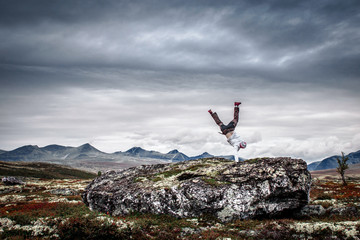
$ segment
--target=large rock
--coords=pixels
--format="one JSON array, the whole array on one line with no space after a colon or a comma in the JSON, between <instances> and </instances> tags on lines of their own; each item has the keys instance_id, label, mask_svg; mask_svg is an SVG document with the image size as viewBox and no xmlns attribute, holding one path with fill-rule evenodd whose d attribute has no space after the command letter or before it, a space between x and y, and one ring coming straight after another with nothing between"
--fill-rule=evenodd
<instances>
[{"instance_id":1,"label":"large rock","mask_svg":"<svg viewBox=\"0 0 360 240\"><path fill-rule=\"evenodd\" d=\"M216 158L210 158L169 164L147 165L135 167L120 171L111 171L95 179L87 186L83 195L83 199L90 209L108 213L114 216L124 215L134 212L161 214L169 214L179 217L195 217L207 214L212 214L224 221L262 217L271 217L289 213L292 210L300 209L308 203L311 178L305 162L301 159L281 158L272 158L254 159L238 163Z\"/></svg>"}]
</instances>

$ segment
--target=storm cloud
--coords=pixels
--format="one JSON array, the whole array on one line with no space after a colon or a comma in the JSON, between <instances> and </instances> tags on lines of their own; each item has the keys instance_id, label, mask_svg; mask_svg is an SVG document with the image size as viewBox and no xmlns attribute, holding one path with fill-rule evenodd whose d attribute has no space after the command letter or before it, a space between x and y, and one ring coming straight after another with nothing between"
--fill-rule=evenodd
<instances>
[{"instance_id":1,"label":"storm cloud","mask_svg":"<svg viewBox=\"0 0 360 240\"><path fill-rule=\"evenodd\" d=\"M243 157L274 156L301 157L309 162L334 154L359 150L360 146L360 78L360 56L359 1L179 1L0 1L0 132L0 149L10 150L26 144L46 145L54 143L66 145L80 145L87 142L106 152L125 150L134 146L166 152L176 148L188 155L197 155L205 151L215 154L232 154L232 150L207 112L210 107L226 122L231 121L233 101L242 101L238 131L249 144L247 149L239 154Z\"/></svg>"}]
</instances>

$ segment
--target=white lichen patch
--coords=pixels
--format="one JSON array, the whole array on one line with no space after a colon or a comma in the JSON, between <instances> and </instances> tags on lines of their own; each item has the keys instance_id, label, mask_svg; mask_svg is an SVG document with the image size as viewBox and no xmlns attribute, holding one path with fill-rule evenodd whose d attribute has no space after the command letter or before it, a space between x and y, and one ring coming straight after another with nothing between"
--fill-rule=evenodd
<instances>
[{"instance_id":1,"label":"white lichen patch","mask_svg":"<svg viewBox=\"0 0 360 240\"><path fill-rule=\"evenodd\" d=\"M142 182L149 181L149 179L147 177L141 176L134 179L135 182Z\"/></svg>"},{"instance_id":2,"label":"white lichen patch","mask_svg":"<svg viewBox=\"0 0 360 240\"><path fill-rule=\"evenodd\" d=\"M331 199L327 200L314 200L310 202L313 205L331 206L336 207L344 207L348 204L347 203L340 201L339 201L335 199Z\"/></svg>"},{"instance_id":3,"label":"white lichen patch","mask_svg":"<svg viewBox=\"0 0 360 240\"><path fill-rule=\"evenodd\" d=\"M337 232L341 231L348 237L346 238L360 239L357 237L359 233L356 228L360 225L360 220L358 221L354 221L332 222L299 222L289 226L291 228L298 232L304 233L311 234L317 231L320 231L325 229L329 229L333 232Z\"/></svg>"},{"instance_id":4,"label":"white lichen patch","mask_svg":"<svg viewBox=\"0 0 360 240\"><path fill-rule=\"evenodd\" d=\"M15 186L9 186L1 184L0 187L0 191L6 190L9 189L19 189L20 191L21 187Z\"/></svg>"},{"instance_id":5,"label":"white lichen patch","mask_svg":"<svg viewBox=\"0 0 360 240\"><path fill-rule=\"evenodd\" d=\"M33 179L26 181L26 185L25 183L24 188L35 187L40 188L44 188L47 190L62 188L70 188L76 190L82 190L86 187L89 182L88 180L78 180L68 179L64 179L44 180Z\"/></svg>"},{"instance_id":6,"label":"white lichen patch","mask_svg":"<svg viewBox=\"0 0 360 240\"><path fill-rule=\"evenodd\" d=\"M40 218L32 222L31 225L25 225L21 226L20 224L16 224L16 222L11 220L7 218L0 218L0 224L1 224L0 228L0 232L4 232L4 230L19 230L29 232L31 233L31 236L37 237L47 235L47 236L56 237L56 230L55 226L48 226L48 222L44 218Z\"/></svg>"},{"instance_id":7,"label":"white lichen patch","mask_svg":"<svg viewBox=\"0 0 360 240\"><path fill-rule=\"evenodd\" d=\"M119 230L129 228L127 227L132 227L134 226L134 222L132 222L124 220L111 218L107 216L99 216L95 218L100 221L104 225L116 225Z\"/></svg>"},{"instance_id":8,"label":"white lichen patch","mask_svg":"<svg viewBox=\"0 0 360 240\"><path fill-rule=\"evenodd\" d=\"M10 194L12 195L7 195L0 197L0 203L4 204L4 203L21 202L26 200L27 199L26 196L15 194Z\"/></svg>"},{"instance_id":9,"label":"white lichen patch","mask_svg":"<svg viewBox=\"0 0 360 240\"><path fill-rule=\"evenodd\" d=\"M15 223L15 222L8 218L0 218L0 232L3 232L3 228L8 228L14 225Z\"/></svg>"},{"instance_id":10,"label":"white lichen patch","mask_svg":"<svg viewBox=\"0 0 360 240\"><path fill-rule=\"evenodd\" d=\"M176 186L178 186L180 182L177 179L178 175L181 175L179 174L172 176L167 178L163 176L161 176L162 180L156 182L152 185L156 188L170 188Z\"/></svg>"},{"instance_id":11,"label":"white lichen patch","mask_svg":"<svg viewBox=\"0 0 360 240\"><path fill-rule=\"evenodd\" d=\"M197 218L194 218L190 219L186 219L186 221L192 223L194 225L199 225L199 220Z\"/></svg>"},{"instance_id":12,"label":"white lichen patch","mask_svg":"<svg viewBox=\"0 0 360 240\"><path fill-rule=\"evenodd\" d=\"M55 223L66 224L69 218L63 218L65 219L57 218L40 218L31 222L31 225L22 225L18 224L14 221L8 218L0 218L0 233L4 232L4 230L19 230L28 232L34 237L49 236L52 238L58 238L58 234ZM114 219L107 216L99 216L95 219L99 221L99 224L103 226L114 225L120 230L135 226L133 222L119 219Z\"/></svg>"},{"instance_id":13,"label":"white lichen patch","mask_svg":"<svg viewBox=\"0 0 360 240\"><path fill-rule=\"evenodd\" d=\"M49 197L51 198L47 198L46 201L52 203L56 202L67 203L80 203L83 201L77 200L68 200L67 198L61 197Z\"/></svg>"}]
</instances>

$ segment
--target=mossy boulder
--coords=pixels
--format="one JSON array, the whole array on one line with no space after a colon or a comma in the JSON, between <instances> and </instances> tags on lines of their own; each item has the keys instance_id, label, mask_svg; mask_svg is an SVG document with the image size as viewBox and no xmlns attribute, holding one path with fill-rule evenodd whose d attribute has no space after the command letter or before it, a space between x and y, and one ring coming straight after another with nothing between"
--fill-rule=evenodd
<instances>
[{"instance_id":1,"label":"mossy boulder","mask_svg":"<svg viewBox=\"0 0 360 240\"><path fill-rule=\"evenodd\" d=\"M303 207L308 203L311 178L305 162L301 159L281 158L265 158L246 161L237 163L223 159L215 158L209 158L168 164L146 165L135 167L120 171L110 171L93 180L87 187L83 195L83 199L90 209L108 213L114 216L124 215L135 212L162 214L168 214L178 217L196 217L211 214L223 221L228 221L236 219L243 219L278 216Z\"/></svg>"}]
</instances>

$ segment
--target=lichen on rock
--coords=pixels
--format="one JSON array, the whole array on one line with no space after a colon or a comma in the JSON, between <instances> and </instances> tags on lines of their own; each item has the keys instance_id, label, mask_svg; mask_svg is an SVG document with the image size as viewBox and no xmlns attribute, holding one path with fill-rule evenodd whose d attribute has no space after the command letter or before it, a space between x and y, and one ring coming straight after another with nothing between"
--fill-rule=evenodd
<instances>
[{"instance_id":1,"label":"lichen on rock","mask_svg":"<svg viewBox=\"0 0 360 240\"><path fill-rule=\"evenodd\" d=\"M88 205L90 209L108 213L114 216L124 215L134 212L161 214L168 214L178 217L196 217L206 214L212 214L224 222L236 219L244 219L277 216L302 207L308 203L311 178L305 162L299 159L283 158L269 158L255 159L237 163L223 159L215 158L202 159L168 164L146 165L119 171L111 171L95 179L87 186L83 195L83 201Z\"/></svg>"}]
</instances>

